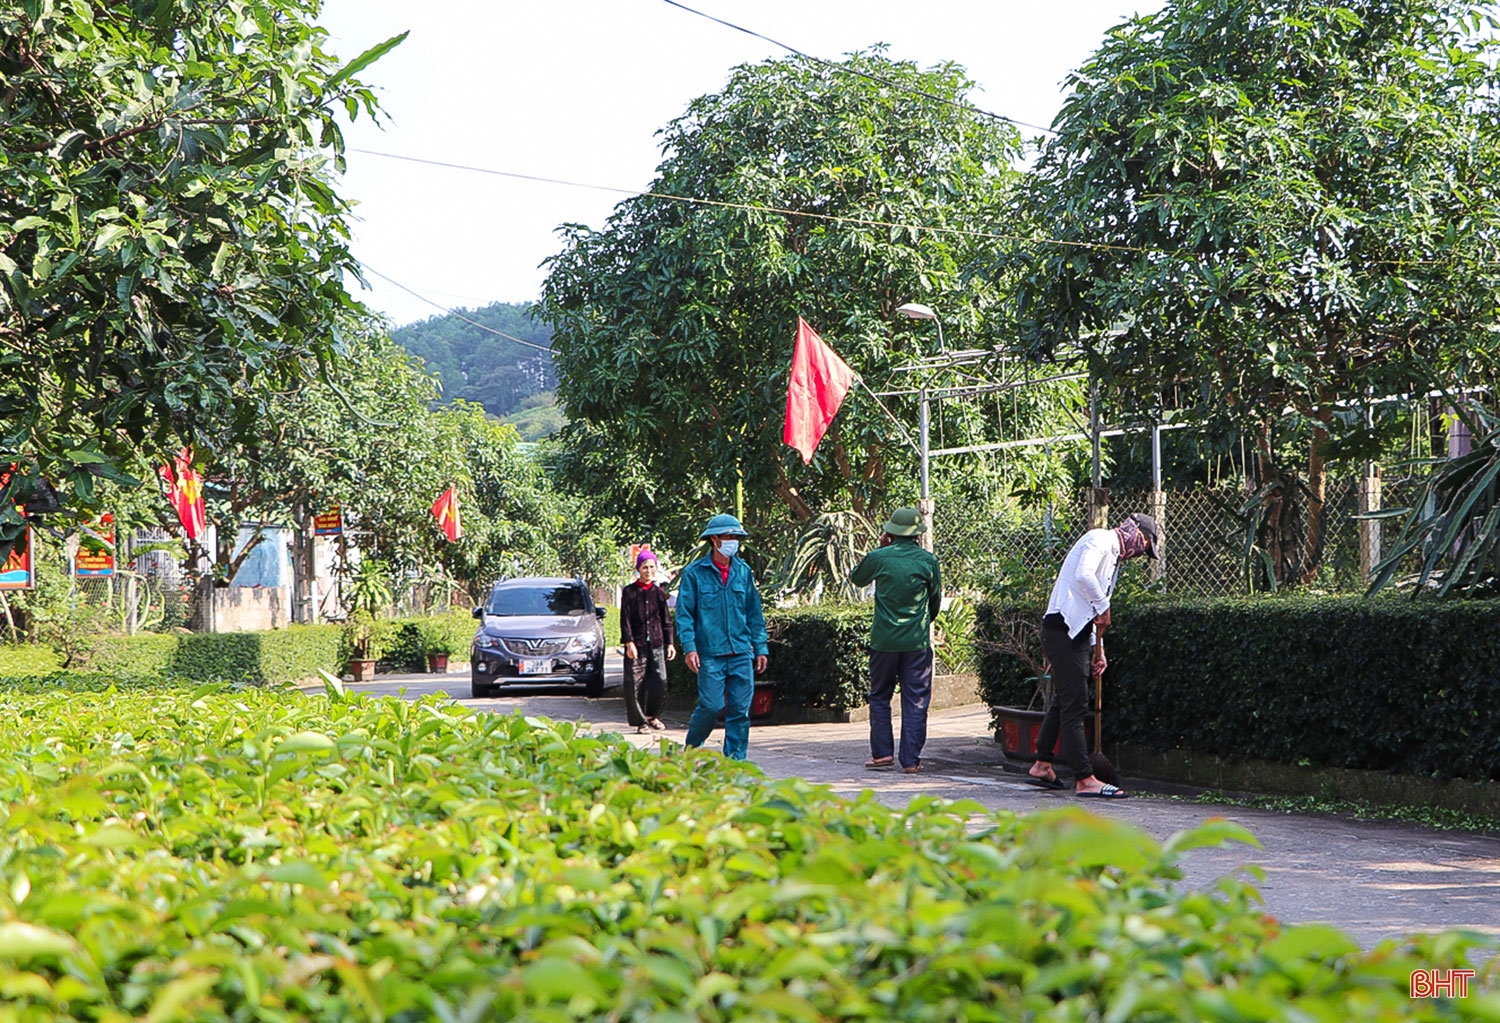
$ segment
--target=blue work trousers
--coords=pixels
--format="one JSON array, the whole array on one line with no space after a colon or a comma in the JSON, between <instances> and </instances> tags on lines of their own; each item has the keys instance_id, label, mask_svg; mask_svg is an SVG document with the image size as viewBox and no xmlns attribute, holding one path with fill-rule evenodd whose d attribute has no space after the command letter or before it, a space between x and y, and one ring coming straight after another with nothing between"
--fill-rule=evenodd
<instances>
[{"instance_id":1,"label":"blue work trousers","mask_svg":"<svg viewBox=\"0 0 1500 1023\"><path fill-rule=\"evenodd\" d=\"M723 752L729 759L744 760L747 756L749 725L749 714L754 688L753 680L754 658L751 653L701 657L697 677L698 701L690 720L685 741L688 747L701 747L715 726L718 713L722 710L725 714Z\"/></svg>"},{"instance_id":2,"label":"blue work trousers","mask_svg":"<svg viewBox=\"0 0 1500 1023\"><path fill-rule=\"evenodd\" d=\"M871 687L869 697L870 746L873 758L883 758L898 754L897 759L902 767L913 767L919 765L927 734L927 721L933 681L933 650L893 652L872 651L870 657ZM901 737L899 751L894 748L891 703L898 682L901 694Z\"/></svg>"}]
</instances>

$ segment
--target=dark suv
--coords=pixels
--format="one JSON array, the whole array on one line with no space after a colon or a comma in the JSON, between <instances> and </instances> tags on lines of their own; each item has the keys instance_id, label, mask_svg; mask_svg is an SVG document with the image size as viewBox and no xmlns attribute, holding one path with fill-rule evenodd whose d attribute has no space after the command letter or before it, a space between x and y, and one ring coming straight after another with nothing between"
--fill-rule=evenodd
<instances>
[{"instance_id":1,"label":"dark suv","mask_svg":"<svg viewBox=\"0 0 1500 1023\"><path fill-rule=\"evenodd\" d=\"M601 624L606 609L595 607L588 588L581 578L527 577L496 582L484 607L475 608L472 615L482 623L474 638L471 651L472 696L478 698L493 696L498 687L508 684L582 684L590 697L602 695L604 688L604 639Z\"/></svg>"}]
</instances>

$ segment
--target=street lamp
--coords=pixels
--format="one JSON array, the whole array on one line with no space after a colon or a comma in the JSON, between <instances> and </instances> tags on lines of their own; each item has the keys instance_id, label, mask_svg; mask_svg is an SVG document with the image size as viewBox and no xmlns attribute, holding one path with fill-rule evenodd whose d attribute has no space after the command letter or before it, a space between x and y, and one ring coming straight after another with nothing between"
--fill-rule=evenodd
<instances>
[{"instance_id":1,"label":"street lamp","mask_svg":"<svg viewBox=\"0 0 1500 1023\"><path fill-rule=\"evenodd\" d=\"M919 511L926 527L923 534L923 545L931 551L934 506L930 492L929 462L930 458L929 428L930 418L930 399L924 382L919 391L920 403L919 421L920 439L920 494ZM931 307L920 303L905 303L895 310L911 319L933 320L937 324L940 352L945 352L940 319Z\"/></svg>"},{"instance_id":2,"label":"street lamp","mask_svg":"<svg viewBox=\"0 0 1500 1023\"><path fill-rule=\"evenodd\" d=\"M940 352L945 353L945 347L940 319L931 307L920 303L907 303L898 307L896 311L910 318L936 321Z\"/></svg>"}]
</instances>

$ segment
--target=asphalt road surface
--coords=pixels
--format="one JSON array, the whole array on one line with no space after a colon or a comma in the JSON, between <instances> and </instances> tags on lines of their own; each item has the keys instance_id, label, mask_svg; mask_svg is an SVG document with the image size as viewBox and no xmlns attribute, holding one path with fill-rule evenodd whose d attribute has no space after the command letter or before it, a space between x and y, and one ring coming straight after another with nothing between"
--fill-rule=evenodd
<instances>
[{"instance_id":1,"label":"asphalt road surface","mask_svg":"<svg viewBox=\"0 0 1500 1023\"><path fill-rule=\"evenodd\" d=\"M1289 814L1197 803L1196 790L1123 780L1133 798L1105 803L1032 787L1004 758L988 730L988 707L964 707L932 714L922 775L863 769L869 750L866 723L752 727L749 757L771 777L801 777L852 796L867 788L889 805L902 806L919 794L974 800L988 807L1021 813L1072 804L1129 822L1160 839L1214 817L1225 817L1248 828L1261 842L1260 849L1239 844L1186 853L1184 884L1204 888L1252 863L1266 872L1260 887L1269 913L1289 922L1329 922L1369 947L1388 937L1454 928L1481 932L1500 941L1500 838L1319 814ZM661 740L683 741L686 716L664 716L668 731L641 735L627 725L619 688L619 657L610 657L611 687L601 699L588 699L578 690L538 687L509 689L494 699L470 700L467 664L446 675L382 676L374 682L350 686L351 690L410 698L443 692L478 710L587 722L641 747L657 749ZM716 749L721 734L716 731L707 744Z\"/></svg>"}]
</instances>

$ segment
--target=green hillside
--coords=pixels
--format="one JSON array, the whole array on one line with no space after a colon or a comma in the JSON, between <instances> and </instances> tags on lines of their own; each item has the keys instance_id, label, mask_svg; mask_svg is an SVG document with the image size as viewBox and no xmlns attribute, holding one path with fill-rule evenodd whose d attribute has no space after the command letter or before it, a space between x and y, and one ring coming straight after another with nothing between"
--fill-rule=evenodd
<instances>
[{"instance_id":1,"label":"green hillside","mask_svg":"<svg viewBox=\"0 0 1500 1023\"><path fill-rule=\"evenodd\" d=\"M422 358L442 379L444 400L463 399L483 405L490 414L501 418L517 410L526 398L554 389L556 382L550 353L519 345L476 324L535 344L550 345L551 327L532 319L530 303L495 303L477 310L463 309L398 328L391 336L408 351Z\"/></svg>"}]
</instances>

